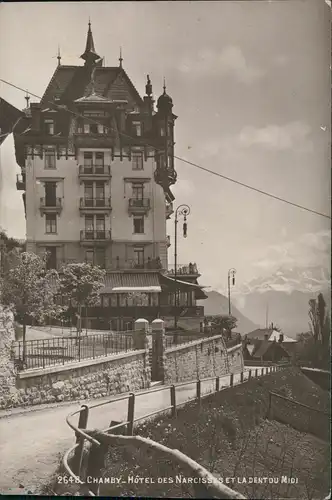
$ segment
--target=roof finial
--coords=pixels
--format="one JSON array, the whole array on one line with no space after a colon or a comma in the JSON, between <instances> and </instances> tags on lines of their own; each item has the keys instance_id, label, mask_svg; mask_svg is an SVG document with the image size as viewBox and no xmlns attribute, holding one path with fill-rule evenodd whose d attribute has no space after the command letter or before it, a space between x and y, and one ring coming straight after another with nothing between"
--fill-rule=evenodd
<instances>
[{"instance_id":1,"label":"roof finial","mask_svg":"<svg viewBox=\"0 0 332 500\"><path fill-rule=\"evenodd\" d=\"M92 32L91 31L91 20L89 15L88 27L88 31Z\"/></svg>"},{"instance_id":2,"label":"roof finial","mask_svg":"<svg viewBox=\"0 0 332 500\"><path fill-rule=\"evenodd\" d=\"M149 75L147 75L147 83L145 89L146 87L146 95L150 97L152 94L152 86L151 81Z\"/></svg>"},{"instance_id":3,"label":"roof finial","mask_svg":"<svg viewBox=\"0 0 332 500\"><path fill-rule=\"evenodd\" d=\"M27 109L29 107L29 103L30 97L28 93L26 91L25 101L26 99L27 105Z\"/></svg>"},{"instance_id":4,"label":"roof finial","mask_svg":"<svg viewBox=\"0 0 332 500\"><path fill-rule=\"evenodd\" d=\"M166 83L165 78L164 76L163 82L163 86L164 94L166 94Z\"/></svg>"},{"instance_id":5,"label":"roof finial","mask_svg":"<svg viewBox=\"0 0 332 500\"><path fill-rule=\"evenodd\" d=\"M96 52L94 45L93 37L91 29L91 25L90 18L89 18L87 38L85 51L81 56L82 59L84 59L86 64L88 64L93 63L99 59L100 59L100 57Z\"/></svg>"},{"instance_id":6,"label":"roof finial","mask_svg":"<svg viewBox=\"0 0 332 500\"><path fill-rule=\"evenodd\" d=\"M122 64L123 60L122 55L122 47L120 47L120 52L119 63L119 67L122 68Z\"/></svg>"},{"instance_id":7,"label":"roof finial","mask_svg":"<svg viewBox=\"0 0 332 500\"><path fill-rule=\"evenodd\" d=\"M58 53L57 57L58 61L58 66L62 65L61 64L61 59L60 46L58 46Z\"/></svg>"}]
</instances>

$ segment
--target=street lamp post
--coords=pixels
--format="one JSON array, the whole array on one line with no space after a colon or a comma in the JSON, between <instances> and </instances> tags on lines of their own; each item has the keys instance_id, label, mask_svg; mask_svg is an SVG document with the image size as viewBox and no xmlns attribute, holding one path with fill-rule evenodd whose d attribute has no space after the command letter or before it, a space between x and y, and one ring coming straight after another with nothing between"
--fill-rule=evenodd
<instances>
[{"instance_id":1,"label":"street lamp post","mask_svg":"<svg viewBox=\"0 0 332 500\"><path fill-rule=\"evenodd\" d=\"M174 225L175 223L174 244L174 264L175 268L174 269L175 291L175 298L174 305L175 303L174 324L174 328L177 329L177 309L178 302L177 279L177 228L179 220L177 219L182 216L184 221L183 224L183 237L186 238L187 236L187 217L190 213L190 208L187 204L182 204L176 208L175 213L175 218Z\"/></svg>"},{"instance_id":2,"label":"street lamp post","mask_svg":"<svg viewBox=\"0 0 332 500\"><path fill-rule=\"evenodd\" d=\"M228 293L229 311L229 316L231 316L231 283L233 287L235 284L235 279L236 269L232 268L228 270ZM231 281L232 279L232 283Z\"/></svg>"}]
</instances>

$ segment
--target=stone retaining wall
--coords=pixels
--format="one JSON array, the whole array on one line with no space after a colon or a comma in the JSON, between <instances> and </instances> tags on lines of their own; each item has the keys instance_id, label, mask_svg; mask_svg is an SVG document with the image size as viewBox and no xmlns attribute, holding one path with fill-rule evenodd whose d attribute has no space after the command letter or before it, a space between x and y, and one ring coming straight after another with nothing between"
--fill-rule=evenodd
<instances>
[{"instance_id":1,"label":"stone retaining wall","mask_svg":"<svg viewBox=\"0 0 332 500\"><path fill-rule=\"evenodd\" d=\"M146 349L141 349L110 357L91 360L86 360L68 365L61 365L35 370L29 370L18 373L10 394L2 394L0 401L0 408L20 407L73 400L82 400L144 389L150 387L150 369L148 363L148 355Z\"/></svg>"},{"instance_id":2,"label":"stone retaining wall","mask_svg":"<svg viewBox=\"0 0 332 500\"><path fill-rule=\"evenodd\" d=\"M231 373L237 373L242 371L244 366L243 359L242 348L241 344L227 350L225 346L222 336L217 336L170 348L165 351L164 362L164 382L167 384L187 381L202 378L200 379L216 376L222 376Z\"/></svg>"}]
</instances>

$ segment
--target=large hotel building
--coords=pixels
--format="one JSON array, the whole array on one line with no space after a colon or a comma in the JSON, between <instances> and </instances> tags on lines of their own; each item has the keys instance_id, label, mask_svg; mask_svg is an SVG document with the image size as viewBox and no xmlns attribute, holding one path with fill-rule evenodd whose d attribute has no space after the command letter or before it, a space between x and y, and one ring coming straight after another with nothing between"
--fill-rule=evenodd
<instances>
[{"instance_id":1,"label":"large hotel building","mask_svg":"<svg viewBox=\"0 0 332 500\"><path fill-rule=\"evenodd\" d=\"M39 103L29 103L14 133L16 157L22 171L17 180L17 189L22 190L26 216L27 250L39 254L48 252L48 266L60 270L64 263L87 261L106 269L106 280L100 307L88 310L88 326L96 328L111 324L111 328L119 330L128 328L137 316L151 320L161 316L170 325L175 312L179 317L179 323L196 329L204 315L203 306L196 306L196 300L206 297L197 281L199 274L195 264L181 265L177 268L176 277L168 262L168 249L171 243L166 231L166 222L174 213L171 186L175 184L177 176L174 166L174 128L176 117L173 113L173 103L165 88L154 106L151 80L147 77L146 94L142 99L124 69L121 56L117 67L105 67L102 59L95 50L90 22L85 50L81 57L85 65L77 66L62 65L60 56L54 73ZM175 307L175 289L179 295Z\"/></svg>"}]
</instances>

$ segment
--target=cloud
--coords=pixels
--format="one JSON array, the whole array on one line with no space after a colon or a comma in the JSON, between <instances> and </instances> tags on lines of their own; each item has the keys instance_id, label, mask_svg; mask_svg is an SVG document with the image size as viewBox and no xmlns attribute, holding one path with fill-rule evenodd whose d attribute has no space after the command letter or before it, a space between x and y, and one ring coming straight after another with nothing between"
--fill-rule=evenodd
<instances>
[{"instance_id":1,"label":"cloud","mask_svg":"<svg viewBox=\"0 0 332 500\"><path fill-rule=\"evenodd\" d=\"M224 48L221 52L214 51L209 49L205 49L200 51L195 58L184 60L180 65L180 71L187 73L194 73L198 75L200 74L205 77L208 75L229 76L235 78L238 82L246 84L251 84L264 76L265 72L259 68L249 64L240 48L235 46L229 46Z\"/></svg>"},{"instance_id":2,"label":"cloud","mask_svg":"<svg viewBox=\"0 0 332 500\"><path fill-rule=\"evenodd\" d=\"M307 123L300 121L295 121L280 125L271 124L261 128L250 126L246 126L236 135L216 139L212 138L206 141L202 144L200 153L202 157L211 156L221 156L226 159L230 159L236 157L241 153L247 154L248 150L254 150L276 152L292 151L295 152L311 152L313 149L313 144L309 137L311 132L311 128Z\"/></svg>"},{"instance_id":3,"label":"cloud","mask_svg":"<svg viewBox=\"0 0 332 500\"><path fill-rule=\"evenodd\" d=\"M311 131L310 127L306 123L299 121L295 121L282 126L276 125L269 125L263 128L245 127L240 133L237 139L240 147L247 148L254 146L261 146L261 147L269 150L282 151L293 149L294 150L307 150L309 145L307 138Z\"/></svg>"},{"instance_id":4,"label":"cloud","mask_svg":"<svg viewBox=\"0 0 332 500\"><path fill-rule=\"evenodd\" d=\"M329 259L331 248L331 235L327 230L315 233L305 233L297 241L288 241L278 246L276 245L267 247L264 257L253 263L253 267L262 273L266 272L270 273L282 268L289 269L299 267L307 268L311 267L322 266L328 269L330 268L330 263Z\"/></svg>"}]
</instances>

